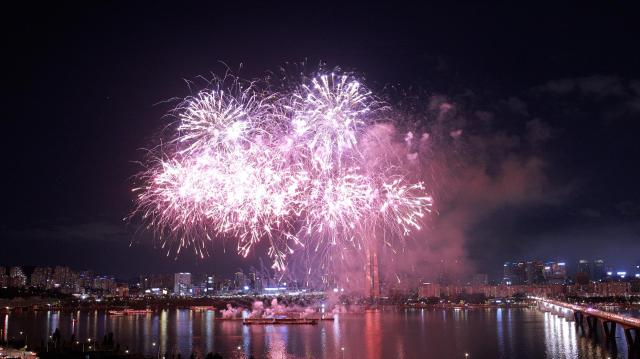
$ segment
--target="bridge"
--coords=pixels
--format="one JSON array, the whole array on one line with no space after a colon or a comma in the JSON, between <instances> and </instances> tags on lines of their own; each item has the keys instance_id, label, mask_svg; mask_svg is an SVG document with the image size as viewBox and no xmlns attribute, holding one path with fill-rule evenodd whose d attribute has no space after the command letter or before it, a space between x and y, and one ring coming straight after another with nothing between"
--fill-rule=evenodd
<instances>
[{"instance_id":1,"label":"bridge","mask_svg":"<svg viewBox=\"0 0 640 359\"><path fill-rule=\"evenodd\" d=\"M603 332L605 343L615 342L616 325L622 328L630 352L636 352L640 351L640 319L596 309L585 306L577 305L545 298L535 297L530 298L537 301L540 308L552 311L565 313L572 312L576 325L576 329L581 330L585 334L591 337L597 338L599 331Z\"/></svg>"}]
</instances>

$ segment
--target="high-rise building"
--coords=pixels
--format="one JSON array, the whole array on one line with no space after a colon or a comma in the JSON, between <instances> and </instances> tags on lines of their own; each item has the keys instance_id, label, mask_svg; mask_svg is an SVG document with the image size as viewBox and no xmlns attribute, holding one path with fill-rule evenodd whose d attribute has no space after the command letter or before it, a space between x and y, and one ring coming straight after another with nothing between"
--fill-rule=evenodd
<instances>
[{"instance_id":1,"label":"high-rise building","mask_svg":"<svg viewBox=\"0 0 640 359\"><path fill-rule=\"evenodd\" d=\"M255 289L256 288L257 274L254 272L250 272L247 277L248 285L251 289Z\"/></svg>"},{"instance_id":2,"label":"high-rise building","mask_svg":"<svg viewBox=\"0 0 640 359\"><path fill-rule=\"evenodd\" d=\"M606 275L606 268L604 260L600 259L598 259L593 261L592 275L592 279L595 280L601 280L605 279Z\"/></svg>"},{"instance_id":3,"label":"high-rise building","mask_svg":"<svg viewBox=\"0 0 640 359\"><path fill-rule=\"evenodd\" d=\"M2 287L4 288L9 286L9 276L7 275L7 271L6 267L0 266L0 287Z\"/></svg>"},{"instance_id":4,"label":"high-rise building","mask_svg":"<svg viewBox=\"0 0 640 359\"><path fill-rule=\"evenodd\" d=\"M36 267L33 272L31 276L31 286L41 289L50 289L53 287L52 278L53 270L49 267Z\"/></svg>"},{"instance_id":5,"label":"high-rise building","mask_svg":"<svg viewBox=\"0 0 640 359\"><path fill-rule=\"evenodd\" d=\"M380 297L381 293L379 272L378 255L378 250L375 244L365 246L365 263L364 267L365 277L365 292L369 297L371 299L375 300Z\"/></svg>"},{"instance_id":6,"label":"high-rise building","mask_svg":"<svg viewBox=\"0 0 640 359\"><path fill-rule=\"evenodd\" d=\"M86 271L82 271L77 274L77 287L80 289L89 290L93 288L94 281L95 277L95 273L93 271L85 270Z\"/></svg>"},{"instance_id":7,"label":"high-rise building","mask_svg":"<svg viewBox=\"0 0 640 359\"><path fill-rule=\"evenodd\" d=\"M150 288L157 288L163 290L171 291L175 289L175 275L167 274L154 274L156 275L151 275L149 280L150 282Z\"/></svg>"},{"instance_id":8,"label":"high-rise building","mask_svg":"<svg viewBox=\"0 0 640 359\"><path fill-rule=\"evenodd\" d=\"M181 295L192 295L191 288L191 273L185 272L179 273L174 273L174 294Z\"/></svg>"},{"instance_id":9,"label":"high-rise building","mask_svg":"<svg viewBox=\"0 0 640 359\"><path fill-rule=\"evenodd\" d=\"M264 289L263 278L262 276L258 275L257 274L254 289L255 290L259 292L260 292Z\"/></svg>"},{"instance_id":10,"label":"high-rise building","mask_svg":"<svg viewBox=\"0 0 640 359\"><path fill-rule=\"evenodd\" d=\"M420 287L419 288L418 293L419 297L425 298L436 297L440 297L440 284L436 283L428 282L426 283L422 283Z\"/></svg>"},{"instance_id":11,"label":"high-rise building","mask_svg":"<svg viewBox=\"0 0 640 359\"><path fill-rule=\"evenodd\" d=\"M18 287L18 288L26 286L27 281L27 277L24 272L22 268L17 266L14 266L10 268L9 273L9 286L12 287Z\"/></svg>"},{"instance_id":12,"label":"high-rise building","mask_svg":"<svg viewBox=\"0 0 640 359\"><path fill-rule=\"evenodd\" d=\"M546 262L544 268L544 274L547 284L565 284L567 277L566 266L566 262Z\"/></svg>"},{"instance_id":13,"label":"high-rise building","mask_svg":"<svg viewBox=\"0 0 640 359\"><path fill-rule=\"evenodd\" d=\"M125 283L117 283L112 293L119 297L128 297L129 295L129 285Z\"/></svg>"},{"instance_id":14,"label":"high-rise building","mask_svg":"<svg viewBox=\"0 0 640 359\"><path fill-rule=\"evenodd\" d=\"M507 285L520 285L525 283L526 279L526 267L524 262L506 262L503 266L503 278L502 282Z\"/></svg>"},{"instance_id":15,"label":"high-rise building","mask_svg":"<svg viewBox=\"0 0 640 359\"><path fill-rule=\"evenodd\" d=\"M142 275L139 277L138 286L139 288L144 291L144 290L151 289L152 288L151 283L151 277L146 275Z\"/></svg>"},{"instance_id":16,"label":"high-rise building","mask_svg":"<svg viewBox=\"0 0 640 359\"><path fill-rule=\"evenodd\" d=\"M585 259L580 259L578 263L577 273L586 273L590 278L592 274L591 270L591 267L589 261Z\"/></svg>"},{"instance_id":17,"label":"high-rise building","mask_svg":"<svg viewBox=\"0 0 640 359\"><path fill-rule=\"evenodd\" d=\"M525 271L525 284L541 284L545 282L544 271L544 263L539 260L535 260L526 262Z\"/></svg>"},{"instance_id":18,"label":"high-rise building","mask_svg":"<svg viewBox=\"0 0 640 359\"><path fill-rule=\"evenodd\" d=\"M53 271L52 278L54 288L60 288L62 292L70 293L75 291L77 285L78 275L71 268L64 266L56 266Z\"/></svg>"},{"instance_id":19,"label":"high-rise building","mask_svg":"<svg viewBox=\"0 0 640 359\"><path fill-rule=\"evenodd\" d=\"M589 283L589 281L592 276L591 267L589 261L585 259L580 259L578 263L578 265L576 273L576 283L581 285L585 285Z\"/></svg>"},{"instance_id":20,"label":"high-rise building","mask_svg":"<svg viewBox=\"0 0 640 359\"><path fill-rule=\"evenodd\" d=\"M246 284L246 280L245 276L243 272L236 272L234 275L234 287L237 289L242 289Z\"/></svg>"},{"instance_id":21,"label":"high-rise building","mask_svg":"<svg viewBox=\"0 0 640 359\"><path fill-rule=\"evenodd\" d=\"M115 292L117 284L114 277L110 276L96 276L94 279L94 283L93 287L97 290L101 291L103 295L104 294L111 294Z\"/></svg>"},{"instance_id":22,"label":"high-rise building","mask_svg":"<svg viewBox=\"0 0 640 359\"><path fill-rule=\"evenodd\" d=\"M205 276L205 291L207 294L211 294L215 293L216 290L215 285L215 277L213 274L209 274Z\"/></svg>"}]
</instances>

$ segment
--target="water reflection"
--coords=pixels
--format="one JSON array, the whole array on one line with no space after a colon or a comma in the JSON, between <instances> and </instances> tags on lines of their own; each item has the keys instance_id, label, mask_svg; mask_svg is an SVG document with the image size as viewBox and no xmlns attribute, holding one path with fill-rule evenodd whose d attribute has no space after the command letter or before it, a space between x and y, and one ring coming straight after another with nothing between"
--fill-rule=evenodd
<instances>
[{"instance_id":1,"label":"water reflection","mask_svg":"<svg viewBox=\"0 0 640 359\"><path fill-rule=\"evenodd\" d=\"M618 353L576 332L573 324L560 317L530 309L448 310L417 310L375 311L358 314L341 315L337 320L322 322L315 326L245 326L239 321L214 319L214 311L192 312L188 310L162 310L151 314L135 316L112 316L100 311L66 313L62 312L15 313L0 315L0 338L5 341L18 336L19 330L27 331L31 345L44 342L57 327L66 341L74 332L79 340L101 340L104 335L113 332L115 341L124 349L152 356L174 355L181 354L183 358L194 352L202 357L211 352L219 352L225 357L250 356L272 358L414 358L464 358L464 353L469 353L471 358L487 357L498 358L530 357L535 358L624 358L626 353ZM624 339L619 335L618 348L625 351Z\"/></svg>"},{"instance_id":2,"label":"water reflection","mask_svg":"<svg viewBox=\"0 0 640 359\"><path fill-rule=\"evenodd\" d=\"M381 358L381 345L382 335L380 325L380 312L376 311L374 312L368 312L364 314L365 330L365 349L366 357L376 359ZM344 346L349 348L351 353L352 348L348 343L346 339Z\"/></svg>"},{"instance_id":3,"label":"water reflection","mask_svg":"<svg viewBox=\"0 0 640 359\"><path fill-rule=\"evenodd\" d=\"M578 331L575 326L574 322L566 320L564 317L554 315L550 313L544 313L544 320L546 357L551 358L583 358L587 359L594 358L626 358L626 352L622 353L617 351L616 347L608 346L598 340L585 335L582 330Z\"/></svg>"},{"instance_id":4,"label":"water reflection","mask_svg":"<svg viewBox=\"0 0 640 359\"><path fill-rule=\"evenodd\" d=\"M2 329L2 335L1 337L3 342L5 342L8 340L8 336L9 320L9 316L10 315L6 314L3 316Z\"/></svg>"}]
</instances>

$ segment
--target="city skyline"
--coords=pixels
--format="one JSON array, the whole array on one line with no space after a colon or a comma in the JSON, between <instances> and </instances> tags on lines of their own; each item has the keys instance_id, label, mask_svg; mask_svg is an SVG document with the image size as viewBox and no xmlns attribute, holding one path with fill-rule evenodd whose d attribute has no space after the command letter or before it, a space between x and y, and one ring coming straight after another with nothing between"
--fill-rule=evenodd
<instances>
[{"instance_id":1,"label":"city skyline","mask_svg":"<svg viewBox=\"0 0 640 359\"><path fill-rule=\"evenodd\" d=\"M547 280L559 274L560 284L567 284L567 280L578 283L582 273L586 276L586 280L600 280L614 278L629 279L640 278L640 260L620 266L612 266L605 260L601 258L588 260L583 258L575 262L536 259L530 260L512 260L496 266L495 274L491 272L482 272L468 273L458 277L452 278L442 272L432 275L414 279L415 284L422 281L440 281L445 280L458 283L474 282L478 276L485 278L487 282L511 285L551 283ZM213 276L217 279L230 280L235 283L238 275L258 276L262 279L272 279L280 277L278 281L299 280L295 278L281 276L281 273L266 268L256 269L255 267L237 268L232 272L216 272L211 269L204 269L186 272L182 271L174 272L165 270L157 272L150 271L142 272L127 276L115 276L112 271L99 272L89 268L76 268L61 264L52 266L30 265L7 265L0 262L0 276L12 277L11 271L15 269L22 273L18 277L24 277L25 284L32 284L34 275L52 278L56 276L56 271L60 271L64 274L71 272L77 277L89 275L101 278L109 278L129 283L144 277L156 275L162 276L166 275L171 276L180 274L202 276ZM447 270L444 266L440 270ZM38 279L39 284L43 279Z\"/></svg>"},{"instance_id":2,"label":"city skyline","mask_svg":"<svg viewBox=\"0 0 640 359\"><path fill-rule=\"evenodd\" d=\"M567 263L583 258L604 257L613 267L635 261L640 249L640 194L637 189L639 148L637 140L640 93L639 53L631 47L634 23L621 5L534 7L530 13L501 4L451 9L443 4L427 9L353 9L332 13L334 26L321 26L327 18L303 8L287 9L291 23L280 27L273 22L281 13L251 9L185 8L184 18L174 18L170 28L160 19L172 17L174 7L134 5L125 13L117 5L49 6L21 10L30 15L8 23L11 90L7 134L3 149L8 154L0 228L0 263L52 265L62 263L125 275L145 271L195 271L202 268L231 273L238 268L267 264L266 248L260 246L246 258L237 255L233 238L220 238L203 260L186 250L176 260L152 244L153 234L140 230L137 224L122 220L134 210L133 179L141 169L140 161L154 134L169 125L166 115L174 106L168 99L185 97L207 86L197 77L229 70L250 78L276 71L283 65L304 61L312 69L322 61L355 73L366 85L392 98L399 95L382 91L392 86L418 102L404 105L421 109L410 126L442 132L452 144L438 147L422 171L434 166L439 172L427 173L434 196L434 213L416 237L411 262L432 276L441 260L463 262L466 272L500 273L493 263L518 259L553 258L559 252ZM550 26L540 26L529 14L539 14ZM210 21L209 13L220 14L220 21ZM407 131L397 134L401 143Z\"/></svg>"}]
</instances>

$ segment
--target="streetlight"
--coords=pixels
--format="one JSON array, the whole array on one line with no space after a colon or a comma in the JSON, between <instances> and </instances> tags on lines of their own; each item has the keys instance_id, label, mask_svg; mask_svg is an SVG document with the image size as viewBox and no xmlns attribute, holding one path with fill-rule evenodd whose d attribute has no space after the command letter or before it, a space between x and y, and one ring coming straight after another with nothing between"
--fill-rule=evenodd
<instances>
[{"instance_id":1,"label":"streetlight","mask_svg":"<svg viewBox=\"0 0 640 359\"><path fill-rule=\"evenodd\" d=\"M465 353L465 358L468 358L469 357L469 353Z\"/></svg>"},{"instance_id":2,"label":"streetlight","mask_svg":"<svg viewBox=\"0 0 640 359\"><path fill-rule=\"evenodd\" d=\"M341 347L342 359L344 359L345 349L345 347Z\"/></svg>"}]
</instances>

